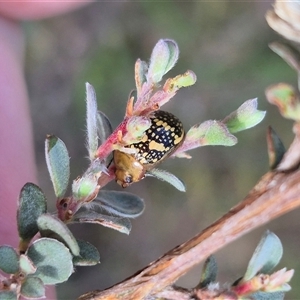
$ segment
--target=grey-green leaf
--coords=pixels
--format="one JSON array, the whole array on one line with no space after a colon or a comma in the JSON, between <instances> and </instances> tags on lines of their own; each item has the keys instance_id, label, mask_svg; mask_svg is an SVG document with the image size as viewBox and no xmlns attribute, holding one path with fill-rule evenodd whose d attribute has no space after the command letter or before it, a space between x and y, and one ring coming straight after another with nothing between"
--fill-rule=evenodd
<instances>
[{"instance_id":1,"label":"grey-green leaf","mask_svg":"<svg viewBox=\"0 0 300 300\"><path fill-rule=\"evenodd\" d=\"M108 137L113 131L112 125L111 124L108 118L103 112L99 111L97 113L97 124L98 136L100 144L102 144Z\"/></svg>"},{"instance_id":2,"label":"grey-green leaf","mask_svg":"<svg viewBox=\"0 0 300 300\"><path fill-rule=\"evenodd\" d=\"M266 231L255 250L253 255L251 259L248 264L247 270L243 278L243 281L247 281L251 279L259 273L267 274L272 271L274 267L278 264L282 256L283 252L283 248L280 239L273 233L269 231Z\"/></svg>"},{"instance_id":3,"label":"grey-green leaf","mask_svg":"<svg viewBox=\"0 0 300 300\"><path fill-rule=\"evenodd\" d=\"M47 285L52 285L66 281L70 276L72 274L73 270L72 256L68 248L62 243L54 239L46 238L42 238L35 241L28 249L27 254L37 268L37 270L34 275L38 277Z\"/></svg>"},{"instance_id":4,"label":"grey-green leaf","mask_svg":"<svg viewBox=\"0 0 300 300\"><path fill-rule=\"evenodd\" d=\"M173 68L176 63L178 59L179 53L178 47L175 41L167 39L162 39L157 42L154 48L151 55L147 78L148 81L156 83L160 82L162 78L169 70Z\"/></svg>"},{"instance_id":5,"label":"grey-green leaf","mask_svg":"<svg viewBox=\"0 0 300 300\"><path fill-rule=\"evenodd\" d=\"M127 218L134 218L142 214L145 208L144 201L139 197L133 194L125 192L113 191L101 190L97 197L93 202L93 205L98 205L102 208L111 213L115 215Z\"/></svg>"},{"instance_id":6,"label":"grey-green leaf","mask_svg":"<svg viewBox=\"0 0 300 300\"><path fill-rule=\"evenodd\" d=\"M167 182L173 186L177 189L182 192L185 192L186 190L184 183L174 175L164 170L158 169L153 169L149 171L148 170L148 174L153 176L160 180Z\"/></svg>"},{"instance_id":7,"label":"grey-green leaf","mask_svg":"<svg viewBox=\"0 0 300 300\"><path fill-rule=\"evenodd\" d=\"M22 189L20 193L18 210L17 215L17 219L19 235L21 239L27 241L31 239L38 231L37 223L36 222L39 216L47 211L47 205L46 198L42 190L36 185L32 183L26 183Z\"/></svg>"},{"instance_id":8,"label":"grey-green leaf","mask_svg":"<svg viewBox=\"0 0 300 300\"><path fill-rule=\"evenodd\" d=\"M36 268L32 262L27 255L22 254L21 256L20 254L20 262L19 260L20 270L21 272L26 275L32 274L36 272Z\"/></svg>"},{"instance_id":9,"label":"grey-green leaf","mask_svg":"<svg viewBox=\"0 0 300 300\"><path fill-rule=\"evenodd\" d=\"M270 169L273 170L277 167L282 160L283 157L285 153L285 148L280 138L271 126L268 127L267 136L267 143L268 149L269 163Z\"/></svg>"},{"instance_id":10,"label":"grey-green leaf","mask_svg":"<svg viewBox=\"0 0 300 300\"><path fill-rule=\"evenodd\" d=\"M69 248L74 256L78 256L80 250L76 240L71 232L67 226L60 220L53 216L49 214L43 214L38 218L37 222L39 230L40 231L42 236L47 237L55 238L65 243Z\"/></svg>"},{"instance_id":11,"label":"grey-green leaf","mask_svg":"<svg viewBox=\"0 0 300 300\"><path fill-rule=\"evenodd\" d=\"M19 256L18 254L13 247L5 245L1 246L0 247L0 269L4 272L8 274L15 274L19 269Z\"/></svg>"},{"instance_id":12,"label":"grey-green leaf","mask_svg":"<svg viewBox=\"0 0 300 300\"><path fill-rule=\"evenodd\" d=\"M135 64L135 81L136 85L137 95L139 95L142 89L143 84L146 82L146 78L148 69L148 65L146 62L139 59L138 58Z\"/></svg>"},{"instance_id":13,"label":"grey-green leaf","mask_svg":"<svg viewBox=\"0 0 300 300\"><path fill-rule=\"evenodd\" d=\"M51 180L53 185L55 194L57 198L62 198L66 191L68 186L70 174L69 157L68 151L63 141L57 137L52 135L48 135L45 142L45 151L46 161Z\"/></svg>"},{"instance_id":14,"label":"grey-green leaf","mask_svg":"<svg viewBox=\"0 0 300 300\"><path fill-rule=\"evenodd\" d=\"M89 155L90 160L94 160L95 158L95 154L98 147L97 125L97 107L96 94L94 89L93 86L88 83L86 83L86 113L87 135L87 144Z\"/></svg>"},{"instance_id":15,"label":"grey-green leaf","mask_svg":"<svg viewBox=\"0 0 300 300\"><path fill-rule=\"evenodd\" d=\"M0 300L17 300L18 298L16 293L12 291L0 291Z\"/></svg>"},{"instance_id":16,"label":"grey-green leaf","mask_svg":"<svg viewBox=\"0 0 300 300\"><path fill-rule=\"evenodd\" d=\"M36 277L27 277L22 284L20 292L22 296L26 297L27 298L36 299L41 298L45 296L45 287L43 282L40 278Z\"/></svg>"},{"instance_id":17,"label":"grey-green leaf","mask_svg":"<svg viewBox=\"0 0 300 300\"><path fill-rule=\"evenodd\" d=\"M132 228L131 223L129 220L130 219L118 217L105 215L91 210L87 210L76 213L73 217L72 222L86 223L90 223L97 224L116 230L122 233L129 234Z\"/></svg>"},{"instance_id":18,"label":"grey-green leaf","mask_svg":"<svg viewBox=\"0 0 300 300\"><path fill-rule=\"evenodd\" d=\"M216 260L214 256L211 256L205 261L201 276L201 279L199 284L197 287L200 289L207 287L210 283L212 283L216 281L217 273L217 265Z\"/></svg>"},{"instance_id":19,"label":"grey-green leaf","mask_svg":"<svg viewBox=\"0 0 300 300\"><path fill-rule=\"evenodd\" d=\"M268 292L256 292L258 293L251 294L251 298L249 299L258 300L283 300L285 295L283 292L272 292L274 293Z\"/></svg>"},{"instance_id":20,"label":"grey-green leaf","mask_svg":"<svg viewBox=\"0 0 300 300\"><path fill-rule=\"evenodd\" d=\"M168 39L164 39L164 42L168 45L169 53L169 60L167 65L166 66L165 70L165 74L173 68L178 60L179 54L179 49L177 44L174 40Z\"/></svg>"},{"instance_id":21,"label":"grey-green leaf","mask_svg":"<svg viewBox=\"0 0 300 300\"><path fill-rule=\"evenodd\" d=\"M80 255L73 258L73 264L77 266L92 266L97 264L100 263L100 255L96 247L89 243L85 241L79 240L77 240L80 250Z\"/></svg>"}]
</instances>

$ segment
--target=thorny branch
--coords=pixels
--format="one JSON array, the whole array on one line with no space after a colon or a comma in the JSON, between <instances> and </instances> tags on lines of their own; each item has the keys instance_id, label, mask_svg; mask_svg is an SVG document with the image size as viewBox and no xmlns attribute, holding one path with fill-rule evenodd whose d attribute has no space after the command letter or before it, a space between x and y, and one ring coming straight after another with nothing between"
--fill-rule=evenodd
<instances>
[{"instance_id":1,"label":"thorny branch","mask_svg":"<svg viewBox=\"0 0 300 300\"><path fill-rule=\"evenodd\" d=\"M169 299L192 299L192 291L178 291L169 287L193 267L198 264L217 251L248 232L300 206L300 170L281 172L275 170L264 175L243 200L222 217L210 226L188 241L176 247L148 266L131 277L116 285L108 289L101 291L93 291L81 296L78 300L126 299L130 300L147 299L154 299L159 297L163 297ZM282 162L290 160L291 156L296 155L292 152L299 151L300 145L299 132L295 130L296 135L293 145L293 151L288 150Z\"/></svg>"}]
</instances>

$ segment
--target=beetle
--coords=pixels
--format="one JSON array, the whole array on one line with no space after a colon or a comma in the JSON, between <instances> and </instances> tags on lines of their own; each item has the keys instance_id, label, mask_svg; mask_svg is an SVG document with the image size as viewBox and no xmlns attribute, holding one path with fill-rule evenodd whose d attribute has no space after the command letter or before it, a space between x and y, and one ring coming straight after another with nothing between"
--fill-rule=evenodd
<instances>
[{"instance_id":1,"label":"beetle","mask_svg":"<svg viewBox=\"0 0 300 300\"><path fill-rule=\"evenodd\" d=\"M178 147L183 143L185 135L182 122L177 117L170 113L162 110L158 110L149 114L149 118L151 122L151 126L146 130L141 140L141 141L125 146L128 148L134 149L135 153L131 154L116 150L114 152L113 157L115 168L115 175L117 183L124 188L135 182L142 180L145 176L147 172L154 168L158 164L175 152Z\"/></svg>"}]
</instances>

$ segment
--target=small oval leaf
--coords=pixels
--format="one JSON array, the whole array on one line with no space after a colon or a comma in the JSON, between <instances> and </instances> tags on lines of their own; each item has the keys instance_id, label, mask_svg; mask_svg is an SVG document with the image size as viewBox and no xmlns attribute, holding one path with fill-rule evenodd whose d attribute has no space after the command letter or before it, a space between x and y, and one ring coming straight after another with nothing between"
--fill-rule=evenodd
<instances>
[{"instance_id":1,"label":"small oval leaf","mask_svg":"<svg viewBox=\"0 0 300 300\"><path fill-rule=\"evenodd\" d=\"M245 101L237 110L233 112L224 119L223 122L231 133L235 133L244 130L248 129L255 126L261 122L264 119L266 112L264 111L257 110L257 99L251 99L246 101Z\"/></svg>"},{"instance_id":2,"label":"small oval leaf","mask_svg":"<svg viewBox=\"0 0 300 300\"><path fill-rule=\"evenodd\" d=\"M267 136L267 142L269 161L269 165L271 170L274 170L279 164L282 160L283 157L285 153L285 148L280 138L271 126L268 127Z\"/></svg>"},{"instance_id":3,"label":"small oval leaf","mask_svg":"<svg viewBox=\"0 0 300 300\"><path fill-rule=\"evenodd\" d=\"M179 89L183 87L187 87L192 85L195 84L195 83L197 79L196 74L192 71L188 70L183 74L176 76L177 77L167 79L165 83L163 88L164 90L165 91L169 93L175 92Z\"/></svg>"},{"instance_id":4,"label":"small oval leaf","mask_svg":"<svg viewBox=\"0 0 300 300\"><path fill-rule=\"evenodd\" d=\"M21 255L20 256L20 271L26 275L32 274L36 272L36 268L32 262L29 258L29 257L23 254Z\"/></svg>"},{"instance_id":5,"label":"small oval leaf","mask_svg":"<svg viewBox=\"0 0 300 300\"><path fill-rule=\"evenodd\" d=\"M122 233L129 234L131 230L131 222L128 220L130 219L118 217L105 215L91 210L87 210L76 213L73 217L72 222L86 223L90 223L97 224L116 230Z\"/></svg>"},{"instance_id":6,"label":"small oval leaf","mask_svg":"<svg viewBox=\"0 0 300 300\"><path fill-rule=\"evenodd\" d=\"M200 146L215 145L232 146L237 143L237 138L231 134L225 124L219 121L213 120L208 120L200 124L195 125L187 132L185 140L182 147L185 152L189 150Z\"/></svg>"},{"instance_id":7,"label":"small oval leaf","mask_svg":"<svg viewBox=\"0 0 300 300\"><path fill-rule=\"evenodd\" d=\"M142 89L143 84L146 82L146 78L147 74L148 66L146 62L139 59L138 59L135 64L135 82L137 91L137 95L139 95Z\"/></svg>"},{"instance_id":8,"label":"small oval leaf","mask_svg":"<svg viewBox=\"0 0 300 300\"><path fill-rule=\"evenodd\" d=\"M174 67L177 61L178 61L179 55L179 48L177 44L174 40L168 39L164 39L164 42L167 44L169 52L169 60L167 65L166 66L165 70L165 74Z\"/></svg>"},{"instance_id":9,"label":"small oval leaf","mask_svg":"<svg viewBox=\"0 0 300 300\"><path fill-rule=\"evenodd\" d=\"M67 226L60 220L49 214L43 214L38 218L37 223L42 236L47 237L55 238L60 240L66 244L71 251L74 256L78 256L80 250L75 238Z\"/></svg>"},{"instance_id":10,"label":"small oval leaf","mask_svg":"<svg viewBox=\"0 0 300 300\"><path fill-rule=\"evenodd\" d=\"M101 144L112 134L113 130L112 126L109 119L103 112L99 111L97 113L97 124L98 136L100 144Z\"/></svg>"},{"instance_id":11,"label":"small oval leaf","mask_svg":"<svg viewBox=\"0 0 300 300\"><path fill-rule=\"evenodd\" d=\"M26 183L22 189L20 193L18 210L17 215L17 219L19 235L22 240L26 241L30 241L38 231L38 228L36 222L38 217L42 214L46 212L47 208L46 198L42 190L36 185L32 183ZM21 251L24 249L20 249Z\"/></svg>"},{"instance_id":12,"label":"small oval leaf","mask_svg":"<svg viewBox=\"0 0 300 300\"><path fill-rule=\"evenodd\" d=\"M173 68L176 63L178 59L179 53L178 45L175 41L167 39L160 39L157 43L153 49L151 56L150 61L147 77L148 81L156 83L160 82L162 78L169 70Z\"/></svg>"},{"instance_id":13,"label":"small oval leaf","mask_svg":"<svg viewBox=\"0 0 300 300\"><path fill-rule=\"evenodd\" d=\"M147 172L149 174L155 177L160 180L167 182L173 186L177 189L182 192L185 192L186 190L184 183L174 175L164 170L158 169L153 169Z\"/></svg>"},{"instance_id":14,"label":"small oval leaf","mask_svg":"<svg viewBox=\"0 0 300 300\"><path fill-rule=\"evenodd\" d=\"M43 282L40 278L36 277L27 277L22 284L20 292L22 296L26 297L27 298L35 299L45 297L45 287Z\"/></svg>"},{"instance_id":15,"label":"small oval leaf","mask_svg":"<svg viewBox=\"0 0 300 300\"><path fill-rule=\"evenodd\" d=\"M283 252L283 248L280 240L273 232L267 231L263 236L260 241L253 254L253 255L248 264L247 270L243 278L243 282L250 280L259 273L268 274L279 262L282 256Z\"/></svg>"},{"instance_id":16,"label":"small oval leaf","mask_svg":"<svg viewBox=\"0 0 300 300\"><path fill-rule=\"evenodd\" d=\"M62 198L67 190L70 175L69 156L67 149L63 141L57 137L52 135L48 135L45 142L45 151L46 161L51 180L53 185L55 194L57 198Z\"/></svg>"},{"instance_id":17,"label":"small oval leaf","mask_svg":"<svg viewBox=\"0 0 300 300\"><path fill-rule=\"evenodd\" d=\"M51 285L63 282L69 278L73 271L72 255L67 247L62 243L54 239L46 238L42 238L35 241L28 249L27 254L37 268L37 270L34 275L38 277L47 285Z\"/></svg>"},{"instance_id":18,"label":"small oval leaf","mask_svg":"<svg viewBox=\"0 0 300 300\"><path fill-rule=\"evenodd\" d=\"M115 215L127 218L134 218L142 214L145 208L144 201L139 197L133 194L125 192L113 191L101 190L98 195L98 196L93 202L93 204L97 204L104 209Z\"/></svg>"},{"instance_id":19,"label":"small oval leaf","mask_svg":"<svg viewBox=\"0 0 300 300\"><path fill-rule=\"evenodd\" d=\"M96 247L89 243L85 241L79 240L77 240L80 250L80 255L73 258L73 264L77 266L92 266L97 264L100 263L100 255Z\"/></svg>"},{"instance_id":20,"label":"small oval leaf","mask_svg":"<svg viewBox=\"0 0 300 300\"><path fill-rule=\"evenodd\" d=\"M16 293L11 291L0 291L0 300L17 300L18 298Z\"/></svg>"},{"instance_id":21,"label":"small oval leaf","mask_svg":"<svg viewBox=\"0 0 300 300\"><path fill-rule=\"evenodd\" d=\"M283 117L297 121L300 121L300 101L298 93L293 86L285 83L277 83L279 84L272 85L267 88L265 92L268 102L274 105L276 105L280 112Z\"/></svg>"},{"instance_id":22,"label":"small oval leaf","mask_svg":"<svg viewBox=\"0 0 300 300\"><path fill-rule=\"evenodd\" d=\"M0 246L0 269L4 272L8 274L14 274L19 271L19 256L18 254L13 247L8 246L4 245L5 246Z\"/></svg>"},{"instance_id":23,"label":"small oval leaf","mask_svg":"<svg viewBox=\"0 0 300 300\"><path fill-rule=\"evenodd\" d=\"M97 125L97 107L96 94L94 89L93 86L88 83L86 83L86 112L87 134L87 146L90 160L96 159L95 158L95 154L97 150L98 146Z\"/></svg>"},{"instance_id":24,"label":"small oval leaf","mask_svg":"<svg viewBox=\"0 0 300 300\"><path fill-rule=\"evenodd\" d=\"M216 260L214 256L210 256L205 262L203 268L200 282L197 288L201 289L205 288L210 284L216 281L217 273L218 267L217 269L217 264Z\"/></svg>"},{"instance_id":25,"label":"small oval leaf","mask_svg":"<svg viewBox=\"0 0 300 300\"><path fill-rule=\"evenodd\" d=\"M285 294L282 292L276 292L272 293L268 292L256 292L258 293L251 294L251 299L256 300L284 300Z\"/></svg>"}]
</instances>

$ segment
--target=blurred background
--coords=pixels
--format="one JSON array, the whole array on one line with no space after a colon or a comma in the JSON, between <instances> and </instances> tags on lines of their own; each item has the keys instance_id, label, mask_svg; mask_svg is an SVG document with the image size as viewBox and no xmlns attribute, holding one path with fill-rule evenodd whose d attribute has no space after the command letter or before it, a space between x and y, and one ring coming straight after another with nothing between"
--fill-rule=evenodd
<instances>
[{"instance_id":1,"label":"blurred background","mask_svg":"<svg viewBox=\"0 0 300 300\"><path fill-rule=\"evenodd\" d=\"M73 179L84 172L88 165L85 143L85 81L95 86L99 107L110 119L114 128L123 118L128 94L134 87L134 64L137 57L147 61L155 44L160 38L170 38L176 40L181 51L179 61L169 76L183 73L188 69L193 70L199 78L194 86L180 91L164 108L179 117L187 130L194 124L210 119L222 119L246 100L258 97L259 109L268 111L265 120L254 128L238 134L239 143L233 147L204 147L191 151L192 159L168 159L160 167L173 173L184 181L187 187L187 193L181 193L165 183L149 177L127 189L145 199L146 209L143 215L133 221L133 229L129 236L92 224L71 227L76 237L88 240L100 250L101 264L93 267L78 267L68 282L57 286L59 299L73 299L86 292L97 289L104 289L128 277L162 255L167 251L189 239L220 217L241 200L268 169L265 135L267 126L271 125L281 137L287 147L292 140L292 122L282 118L275 108L266 102L264 91L268 85L282 81L296 85L296 74L275 54L268 48L268 43L280 39L267 25L264 15L272 6L271 2L238 2L226 1L160 2L148 1L143 2L110 2L94 3L72 13L42 21L24 23L27 39L26 74L29 90L40 185L49 199L50 212L55 210L55 200L44 157L44 141L46 134L56 134L67 144L71 159L71 174ZM231 283L244 274L249 260L262 234L268 228L279 236L284 246L284 256L279 267L296 268L296 273L291 283L293 290L286 295L286 299L296 299L300 293L299 231L299 210L286 215L250 233L215 254L220 268L218 280L223 283ZM183 287L194 287L199 281L201 266L197 266L177 283ZM116 190L122 189L113 181L105 188Z\"/></svg>"}]
</instances>

